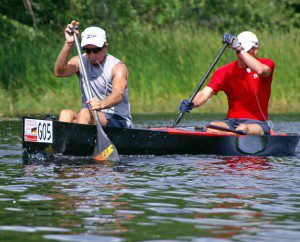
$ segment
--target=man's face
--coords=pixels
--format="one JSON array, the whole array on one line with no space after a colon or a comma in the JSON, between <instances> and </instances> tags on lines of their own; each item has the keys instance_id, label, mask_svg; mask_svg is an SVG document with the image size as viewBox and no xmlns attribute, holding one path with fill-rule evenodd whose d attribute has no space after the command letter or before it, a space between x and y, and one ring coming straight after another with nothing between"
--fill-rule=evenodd
<instances>
[{"instance_id":1,"label":"man's face","mask_svg":"<svg viewBox=\"0 0 300 242\"><path fill-rule=\"evenodd\" d=\"M258 47L254 47L248 51L249 54L254 57L256 56L258 49Z\"/></svg>"},{"instance_id":2,"label":"man's face","mask_svg":"<svg viewBox=\"0 0 300 242\"><path fill-rule=\"evenodd\" d=\"M92 65L98 65L98 62L102 63L105 58L107 51L107 47L108 47L107 43L101 48L100 48L94 45L88 45L84 46L83 50L84 50L86 54Z\"/></svg>"},{"instance_id":3,"label":"man's face","mask_svg":"<svg viewBox=\"0 0 300 242\"><path fill-rule=\"evenodd\" d=\"M256 57L257 51L258 51L258 47L254 47L248 51L248 55L249 54L254 57ZM237 57L239 61L242 61L241 57L237 54Z\"/></svg>"}]
</instances>

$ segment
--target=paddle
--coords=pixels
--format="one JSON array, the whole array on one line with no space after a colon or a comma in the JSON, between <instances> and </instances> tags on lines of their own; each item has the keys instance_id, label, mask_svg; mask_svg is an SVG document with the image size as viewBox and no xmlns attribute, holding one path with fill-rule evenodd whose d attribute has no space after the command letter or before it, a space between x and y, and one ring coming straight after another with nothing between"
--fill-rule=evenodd
<instances>
[{"instance_id":1,"label":"paddle","mask_svg":"<svg viewBox=\"0 0 300 242\"><path fill-rule=\"evenodd\" d=\"M106 160L115 161L119 160L119 158L117 150L113 143L111 142L105 133L102 127L96 110L93 110L93 116L96 121L97 130L97 134L96 143L94 147L94 151L93 160L98 161L102 161ZM79 42L76 34L73 30L77 30L80 28L78 26L74 26L72 29L72 33L75 40L75 43L77 48L79 61L80 71L82 72L83 76L84 84L86 87L87 93L85 93L86 96L89 101L92 98L91 85L89 81L88 80L85 67L83 61L80 48Z\"/></svg>"},{"instance_id":2,"label":"paddle","mask_svg":"<svg viewBox=\"0 0 300 242\"><path fill-rule=\"evenodd\" d=\"M192 102L198 92L201 88L204 83L212 70L223 53L227 46L227 43L225 43L215 59L207 71L202 79L199 83L196 89L192 95L189 99L189 102ZM184 112L181 112L176 120L173 124L173 127L177 125L183 117L184 116Z\"/></svg>"},{"instance_id":3,"label":"paddle","mask_svg":"<svg viewBox=\"0 0 300 242\"><path fill-rule=\"evenodd\" d=\"M203 127L199 127L195 126L195 130L199 129L200 130L213 129L223 131L229 132L242 135L246 135L247 134L246 131L242 130L236 130L232 129L219 126L210 124L208 124Z\"/></svg>"}]
</instances>

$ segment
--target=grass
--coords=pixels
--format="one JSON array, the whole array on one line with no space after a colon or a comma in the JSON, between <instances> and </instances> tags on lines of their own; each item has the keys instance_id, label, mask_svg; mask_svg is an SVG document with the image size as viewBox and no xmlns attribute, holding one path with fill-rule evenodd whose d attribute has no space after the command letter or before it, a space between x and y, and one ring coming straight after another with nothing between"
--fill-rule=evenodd
<instances>
[{"instance_id":1,"label":"grass","mask_svg":"<svg viewBox=\"0 0 300 242\"><path fill-rule=\"evenodd\" d=\"M137 33L116 33L108 30L109 52L125 62L129 70L129 90L132 113L176 113L181 100L189 98L192 93L221 48L221 33L199 28L189 27L177 27L166 29L150 30L146 29ZM60 109L69 108L76 110L80 108L81 97L77 77L73 77L61 79L54 76L53 69L56 58L64 42L64 35L50 34L46 37L41 35L34 38L23 36L15 39L13 44L8 41L3 41L0 46L0 100L1 104L0 116L10 116L35 115L49 113L58 114ZM270 113L299 113L299 94L300 88L298 63L300 48L297 44L300 37L299 28L287 33L273 33L261 32L257 33L261 43L261 49L258 56L272 58L276 64L272 88L272 93L270 103ZM226 113L227 107L227 102L224 94L218 94L200 109L194 112L209 113ZM235 56L232 51L226 50L216 66L217 67L234 60ZM76 54L75 47L72 54Z\"/></svg>"}]
</instances>

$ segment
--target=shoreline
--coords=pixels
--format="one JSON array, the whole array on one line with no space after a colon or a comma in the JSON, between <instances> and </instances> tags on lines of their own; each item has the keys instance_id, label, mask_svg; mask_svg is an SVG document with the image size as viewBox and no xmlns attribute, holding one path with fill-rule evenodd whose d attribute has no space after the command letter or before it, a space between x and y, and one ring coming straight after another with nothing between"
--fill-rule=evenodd
<instances>
[{"instance_id":1,"label":"shoreline","mask_svg":"<svg viewBox=\"0 0 300 242\"><path fill-rule=\"evenodd\" d=\"M175 119L179 113L131 113L133 120L136 118L140 119L149 117L153 118L162 119L170 119L174 118ZM190 120L197 119L201 119L213 118L211 119L221 118L226 116L226 113L190 113L185 115L185 119ZM269 113L270 120L274 119L275 120L288 120L295 119L295 121L299 121L300 117L300 112L298 113ZM19 120L23 117L34 117L43 119L42 118L48 114L44 113L46 114L31 114L27 115L7 116L0 116L0 122L3 121L15 121ZM54 114L55 117L58 117L58 114Z\"/></svg>"}]
</instances>

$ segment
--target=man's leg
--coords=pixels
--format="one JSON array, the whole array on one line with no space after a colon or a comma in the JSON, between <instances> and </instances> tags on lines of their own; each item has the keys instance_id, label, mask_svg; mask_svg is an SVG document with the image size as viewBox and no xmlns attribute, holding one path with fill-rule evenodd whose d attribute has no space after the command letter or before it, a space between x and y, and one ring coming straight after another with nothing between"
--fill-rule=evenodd
<instances>
[{"instance_id":1,"label":"man's leg","mask_svg":"<svg viewBox=\"0 0 300 242\"><path fill-rule=\"evenodd\" d=\"M211 125L220 126L218 127L228 128L226 129L231 128L229 125L224 122L210 122ZM214 129L210 128L207 129L207 130L214 133L221 134L233 134L230 132L228 132Z\"/></svg>"},{"instance_id":2,"label":"man's leg","mask_svg":"<svg viewBox=\"0 0 300 242\"><path fill-rule=\"evenodd\" d=\"M270 133L270 128L267 122L259 121L261 120L244 119L237 127L236 129L238 130L242 130L246 131L247 134L252 135L269 135Z\"/></svg>"},{"instance_id":3,"label":"man's leg","mask_svg":"<svg viewBox=\"0 0 300 242\"><path fill-rule=\"evenodd\" d=\"M259 124L241 124L237 126L236 130L243 130L247 133L245 134L252 135L264 135L264 132L262 128Z\"/></svg>"},{"instance_id":4,"label":"man's leg","mask_svg":"<svg viewBox=\"0 0 300 242\"><path fill-rule=\"evenodd\" d=\"M82 108L78 114L71 110L69 110L65 109L60 111L59 120L59 121L66 122L76 123L83 124L89 124L96 123L94 120L92 111L86 108ZM108 122L108 120L103 112L98 112L99 119L102 126L106 126Z\"/></svg>"},{"instance_id":5,"label":"man's leg","mask_svg":"<svg viewBox=\"0 0 300 242\"><path fill-rule=\"evenodd\" d=\"M99 116L100 123L102 126L106 126L107 125L109 121L103 112L97 112L98 114L98 118ZM90 110L92 121L92 123L96 124L96 120L95 122L94 117L91 111Z\"/></svg>"},{"instance_id":6,"label":"man's leg","mask_svg":"<svg viewBox=\"0 0 300 242\"><path fill-rule=\"evenodd\" d=\"M78 114L77 123L82 124L92 124L93 122L93 117L92 113L89 109L85 108L82 108L79 112Z\"/></svg>"},{"instance_id":7,"label":"man's leg","mask_svg":"<svg viewBox=\"0 0 300 242\"><path fill-rule=\"evenodd\" d=\"M106 126L107 125L109 121L106 116L103 112L98 112L98 117L99 115L100 122L102 126Z\"/></svg>"},{"instance_id":8,"label":"man's leg","mask_svg":"<svg viewBox=\"0 0 300 242\"><path fill-rule=\"evenodd\" d=\"M222 127L227 128L231 128L228 126L229 125L224 122L212 122L209 124Z\"/></svg>"},{"instance_id":9,"label":"man's leg","mask_svg":"<svg viewBox=\"0 0 300 242\"><path fill-rule=\"evenodd\" d=\"M77 117L78 117L77 113L74 112L74 111L66 109L64 109L60 111L59 117L59 121L64 122L76 123L77 121Z\"/></svg>"},{"instance_id":10,"label":"man's leg","mask_svg":"<svg viewBox=\"0 0 300 242\"><path fill-rule=\"evenodd\" d=\"M94 117L92 111L86 108L82 108L84 109L81 109L78 115L78 119L77 122L81 124L96 124L96 120L95 122ZM98 114L99 120L100 118L100 123L102 126L106 126L108 122L108 120L105 115L105 114L101 112L97 112Z\"/></svg>"}]
</instances>

